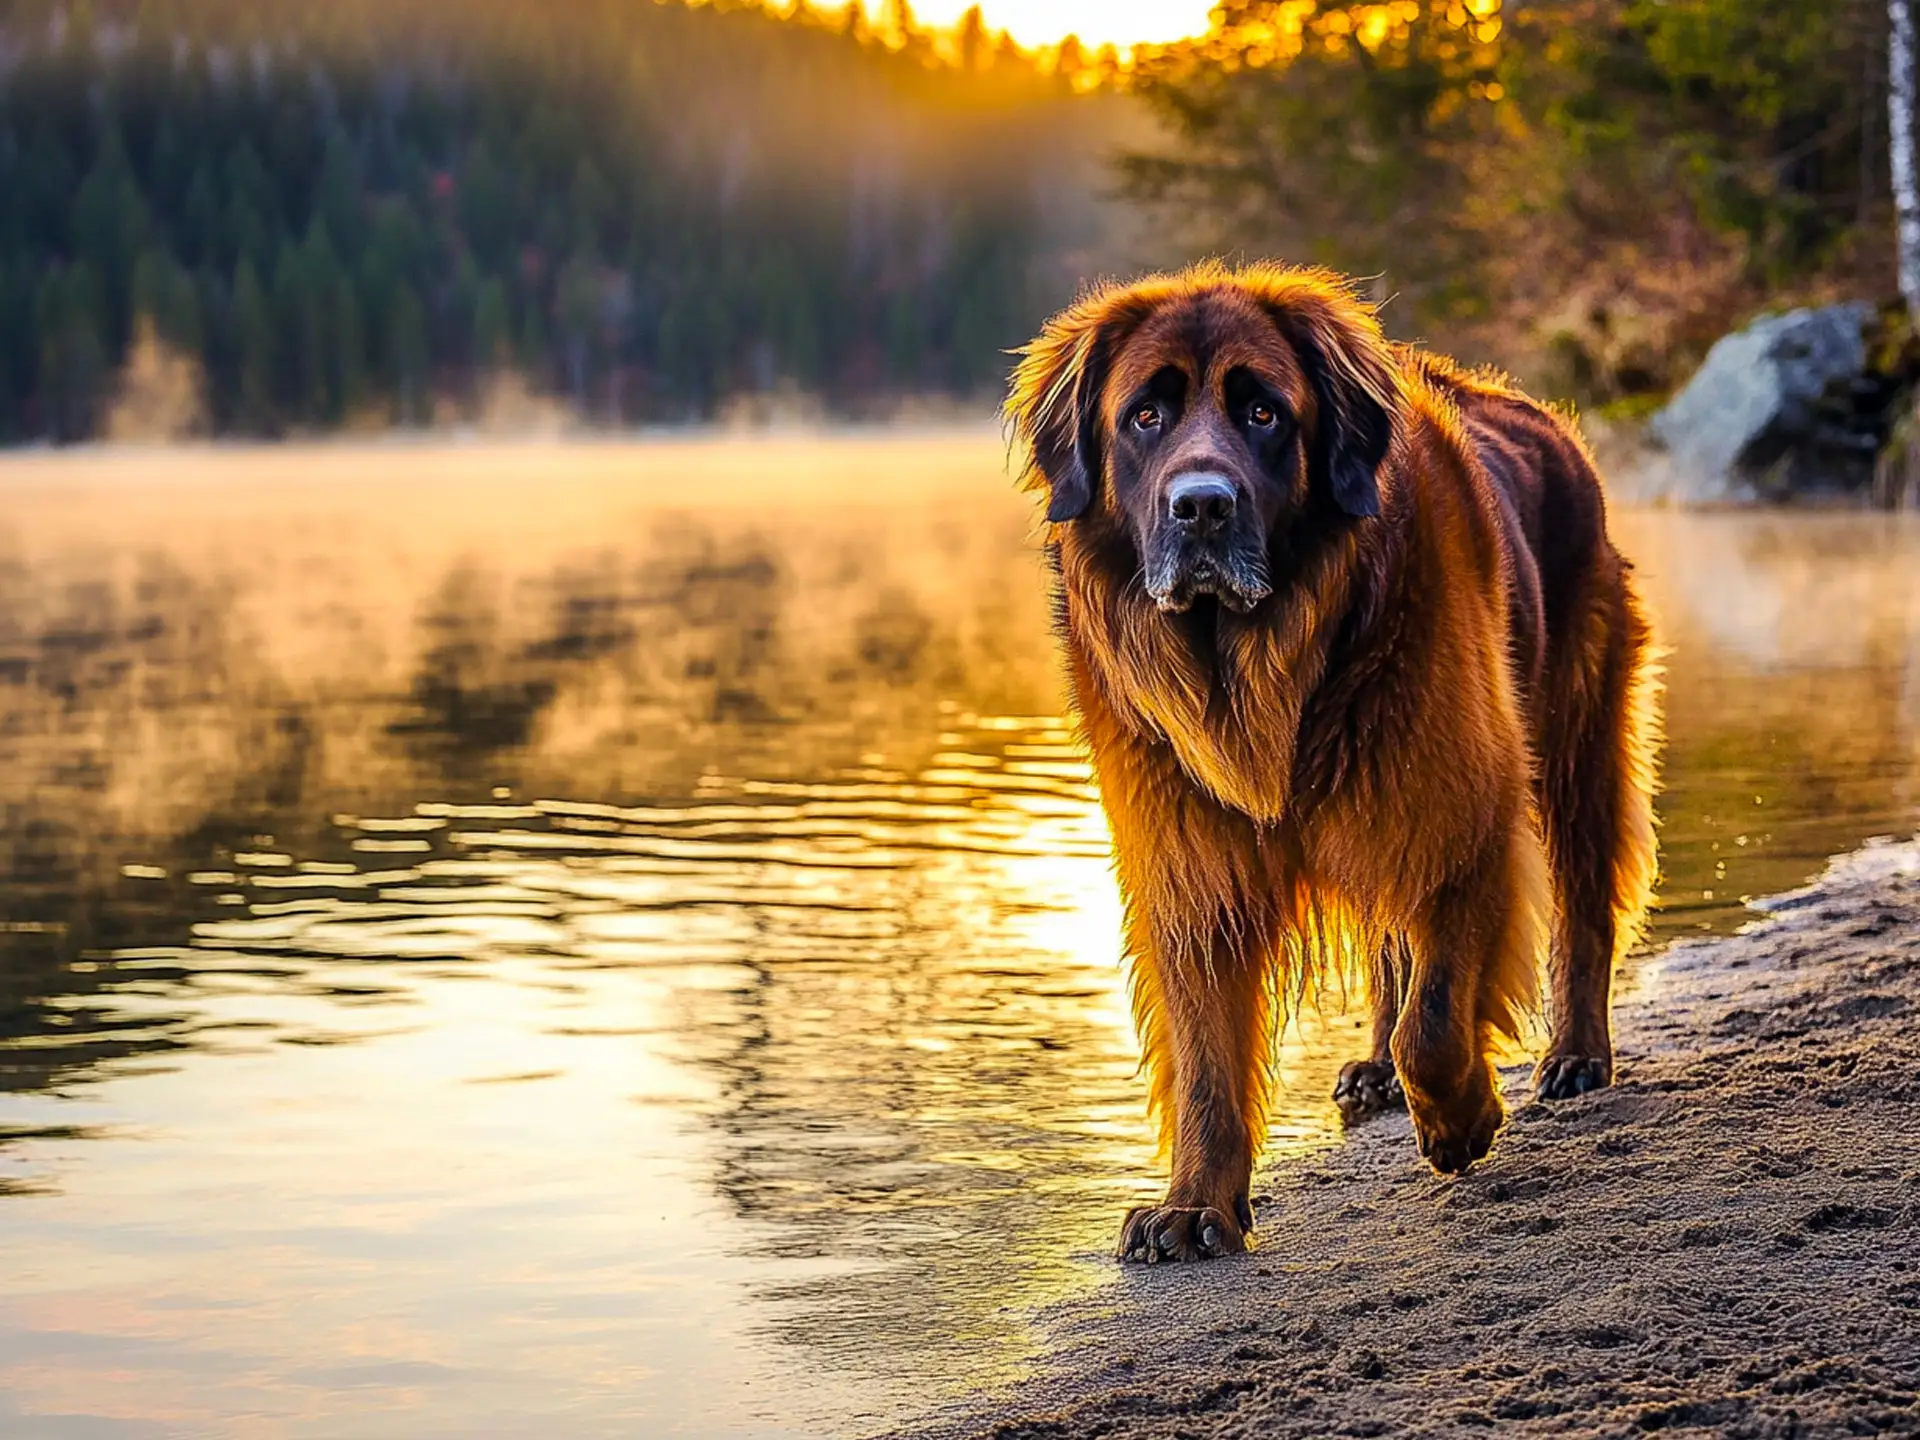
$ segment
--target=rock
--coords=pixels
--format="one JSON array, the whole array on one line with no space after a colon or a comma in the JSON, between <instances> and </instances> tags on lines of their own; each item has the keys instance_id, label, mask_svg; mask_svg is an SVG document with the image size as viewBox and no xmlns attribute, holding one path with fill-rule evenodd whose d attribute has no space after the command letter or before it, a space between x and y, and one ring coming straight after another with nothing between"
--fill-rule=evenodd
<instances>
[{"instance_id":1,"label":"rock","mask_svg":"<svg viewBox=\"0 0 1920 1440\"><path fill-rule=\"evenodd\" d=\"M1862 451L1869 466L1878 441L1850 425L1851 391L1867 378L1869 359L1862 332L1875 313L1870 305L1849 303L1765 317L1718 340L1695 375L1649 423L1649 437L1666 451L1665 498L1692 504L1757 498L1818 485L1823 467L1847 468Z\"/></svg>"}]
</instances>

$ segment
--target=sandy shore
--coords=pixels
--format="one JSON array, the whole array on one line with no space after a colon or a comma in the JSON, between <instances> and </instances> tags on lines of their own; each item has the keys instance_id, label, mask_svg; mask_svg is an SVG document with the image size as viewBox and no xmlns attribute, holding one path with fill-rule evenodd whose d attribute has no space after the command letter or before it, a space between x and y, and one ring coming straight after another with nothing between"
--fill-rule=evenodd
<instances>
[{"instance_id":1,"label":"sandy shore","mask_svg":"<svg viewBox=\"0 0 1920 1440\"><path fill-rule=\"evenodd\" d=\"M1442 1181L1418 1165L1404 1116L1378 1120L1333 1151L1266 1173L1257 1253L1203 1266L1129 1270L1098 1310L1053 1317L1064 1348L1048 1376L923 1434L1026 1440L1057 1437L1340 1436L1481 1434L1763 1436L1920 1434L1920 842L1878 845L1835 863L1816 885L1770 903L1771 921L1739 937L1679 945L1661 960L1662 975L1618 1015L1622 1076L1611 1090L1553 1107L1520 1105L1491 1158L1459 1181ZM1525 1071L1509 1074L1510 1100L1520 1102Z\"/></svg>"}]
</instances>

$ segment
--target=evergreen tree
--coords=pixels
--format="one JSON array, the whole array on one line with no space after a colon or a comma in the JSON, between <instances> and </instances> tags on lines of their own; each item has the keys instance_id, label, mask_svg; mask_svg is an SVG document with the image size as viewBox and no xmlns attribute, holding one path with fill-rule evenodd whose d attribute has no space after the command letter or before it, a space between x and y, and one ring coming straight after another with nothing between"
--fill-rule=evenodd
<instances>
[{"instance_id":1,"label":"evergreen tree","mask_svg":"<svg viewBox=\"0 0 1920 1440\"><path fill-rule=\"evenodd\" d=\"M484 134L471 148L460 181L459 203L462 225L472 249L481 262L491 267L502 267L512 261L512 240L518 220L509 178L496 159L492 148Z\"/></svg>"},{"instance_id":2,"label":"evergreen tree","mask_svg":"<svg viewBox=\"0 0 1920 1440\"><path fill-rule=\"evenodd\" d=\"M341 268L336 271L332 282L333 296L329 312L332 318L332 352L329 379L336 419L353 418L367 404L368 390L366 325L358 292L350 276Z\"/></svg>"},{"instance_id":3,"label":"evergreen tree","mask_svg":"<svg viewBox=\"0 0 1920 1440\"><path fill-rule=\"evenodd\" d=\"M30 433L26 399L35 391L35 364L38 336L35 312L35 289L29 264L24 257L10 261L0 254L0 443L18 441Z\"/></svg>"},{"instance_id":4,"label":"evergreen tree","mask_svg":"<svg viewBox=\"0 0 1920 1440\"><path fill-rule=\"evenodd\" d=\"M425 308L411 283L402 281L396 289L387 328L387 369L389 389L395 401L395 419L404 426L424 424L430 414L429 378L430 363Z\"/></svg>"},{"instance_id":5,"label":"evergreen tree","mask_svg":"<svg viewBox=\"0 0 1920 1440\"><path fill-rule=\"evenodd\" d=\"M158 338L174 350L197 356L204 349L205 337L198 294L192 276L163 249L152 247L144 252L135 267L132 284L131 307L133 315L152 321Z\"/></svg>"},{"instance_id":6,"label":"evergreen tree","mask_svg":"<svg viewBox=\"0 0 1920 1440\"><path fill-rule=\"evenodd\" d=\"M109 372L109 355L103 336L105 331L102 286L92 266L84 260L48 271L39 288L36 321L40 344L37 381L42 423L51 438L68 442L94 433Z\"/></svg>"},{"instance_id":7,"label":"evergreen tree","mask_svg":"<svg viewBox=\"0 0 1920 1440\"><path fill-rule=\"evenodd\" d=\"M318 308L319 297L308 277L303 246L287 240L281 245L273 273L271 307L280 362L274 388L279 413L303 425L313 425L325 411L325 396L319 391L326 371L324 334Z\"/></svg>"},{"instance_id":8,"label":"evergreen tree","mask_svg":"<svg viewBox=\"0 0 1920 1440\"><path fill-rule=\"evenodd\" d=\"M277 427L276 382L277 356L273 309L251 259L243 257L238 265L233 294L233 322L235 346L235 424L244 434L271 435Z\"/></svg>"},{"instance_id":9,"label":"evergreen tree","mask_svg":"<svg viewBox=\"0 0 1920 1440\"><path fill-rule=\"evenodd\" d=\"M203 155L196 162L183 203L176 238L182 262L190 266L218 264L226 257L223 241L221 206L209 158Z\"/></svg>"},{"instance_id":10,"label":"evergreen tree","mask_svg":"<svg viewBox=\"0 0 1920 1440\"><path fill-rule=\"evenodd\" d=\"M17 169L16 185L8 196L6 208L17 227L23 250L43 255L67 253L71 248L73 200L79 181L69 152L43 117L32 126L31 135Z\"/></svg>"},{"instance_id":11,"label":"evergreen tree","mask_svg":"<svg viewBox=\"0 0 1920 1440\"><path fill-rule=\"evenodd\" d=\"M496 369L511 362L512 321L506 285L497 277L489 277L478 286L472 324L472 351L476 364L484 370Z\"/></svg>"},{"instance_id":12,"label":"evergreen tree","mask_svg":"<svg viewBox=\"0 0 1920 1440\"><path fill-rule=\"evenodd\" d=\"M326 233L350 254L362 247L366 228L363 205L363 185L350 140L340 129L328 133L315 202L316 220L324 226Z\"/></svg>"},{"instance_id":13,"label":"evergreen tree","mask_svg":"<svg viewBox=\"0 0 1920 1440\"><path fill-rule=\"evenodd\" d=\"M119 127L110 125L94 165L82 183L73 203L73 247L103 288L97 319L104 327L103 345L116 352L124 347L127 337L128 303L133 269L145 241L147 225L146 209L127 156Z\"/></svg>"}]
</instances>

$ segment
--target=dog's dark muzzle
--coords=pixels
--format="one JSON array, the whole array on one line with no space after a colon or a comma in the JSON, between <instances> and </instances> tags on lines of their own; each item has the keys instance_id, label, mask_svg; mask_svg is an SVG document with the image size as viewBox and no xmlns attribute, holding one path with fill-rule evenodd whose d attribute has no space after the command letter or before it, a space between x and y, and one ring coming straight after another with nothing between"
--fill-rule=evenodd
<instances>
[{"instance_id":1,"label":"dog's dark muzzle","mask_svg":"<svg viewBox=\"0 0 1920 1440\"><path fill-rule=\"evenodd\" d=\"M1212 595L1233 610L1249 611L1270 593L1263 545L1250 519L1240 488L1227 475L1210 472L1191 472L1177 476L1167 489L1164 512L1158 517L1149 546L1145 574L1148 593L1162 611L1185 611L1200 595Z\"/></svg>"}]
</instances>

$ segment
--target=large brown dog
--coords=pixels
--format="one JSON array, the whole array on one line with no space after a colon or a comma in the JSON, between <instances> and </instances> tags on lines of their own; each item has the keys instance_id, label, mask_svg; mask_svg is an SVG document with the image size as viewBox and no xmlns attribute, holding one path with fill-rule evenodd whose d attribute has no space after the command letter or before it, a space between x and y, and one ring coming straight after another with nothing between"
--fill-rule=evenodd
<instances>
[{"instance_id":1,"label":"large brown dog","mask_svg":"<svg viewBox=\"0 0 1920 1440\"><path fill-rule=\"evenodd\" d=\"M1211 265L1096 292L1050 321L1016 369L1008 411L1032 455L1027 481L1047 494L1058 628L1113 836L1140 1035L1172 1173L1165 1202L1128 1215L1118 1248L1126 1259L1190 1259L1238 1251L1253 1223L1248 1180L1264 1128L1275 1027L1289 1004L1339 970L1368 974L1374 1015L1372 1053L1343 1071L1335 1097L1350 1118L1405 1099L1421 1151L1438 1171L1458 1173L1486 1154L1503 1116L1488 1047L1520 1031L1545 954L1551 979L1550 1045L1535 1074L1541 1099L1567 1098L1611 1081L1609 991L1614 960L1638 935L1654 873L1652 788L1658 695L1646 618L1607 530L1602 490L1587 453L1564 420L1505 385L1386 342L1372 313L1327 272Z\"/></svg>"}]
</instances>

